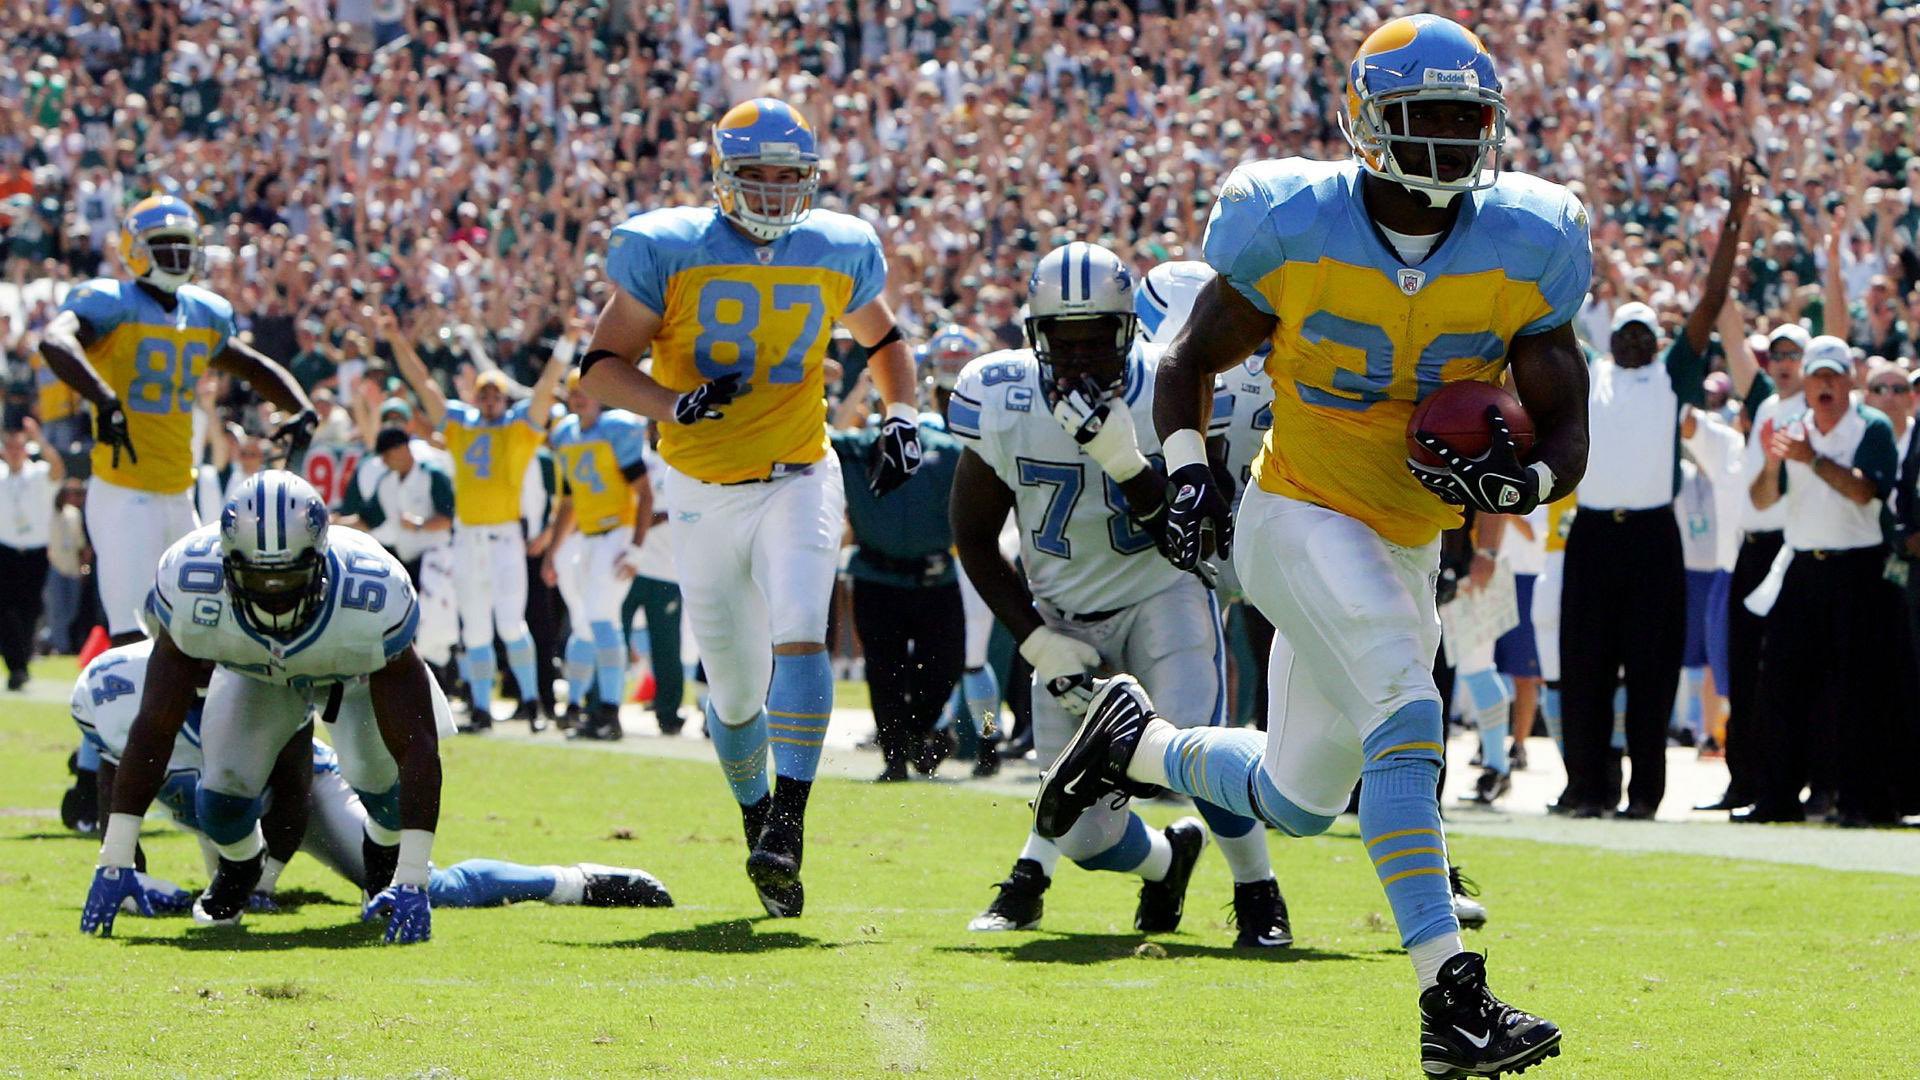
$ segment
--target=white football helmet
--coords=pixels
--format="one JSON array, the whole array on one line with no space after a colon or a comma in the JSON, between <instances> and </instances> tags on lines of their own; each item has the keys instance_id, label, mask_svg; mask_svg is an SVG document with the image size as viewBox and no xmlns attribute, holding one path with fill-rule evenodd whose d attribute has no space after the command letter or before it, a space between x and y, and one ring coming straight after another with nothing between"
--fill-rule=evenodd
<instances>
[{"instance_id":1,"label":"white football helmet","mask_svg":"<svg viewBox=\"0 0 1920 1080\"><path fill-rule=\"evenodd\" d=\"M1075 241L1047 253L1036 266L1028 285L1026 333L1039 366L1041 388L1050 406L1081 383L1091 380L1104 396L1117 392L1125 382L1126 359L1136 333L1132 274L1118 256L1101 246ZM1070 329L1064 324L1095 324Z\"/></svg>"},{"instance_id":2,"label":"white football helmet","mask_svg":"<svg viewBox=\"0 0 1920 1080\"><path fill-rule=\"evenodd\" d=\"M1141 277L1134 294L1134 308L1142 335L1150 342L1163 345L1171 342L1188 320L1199 293L1215 276L1215 271L1203 261L1185 260L1157 264Z\"/></svg>"},{"instance_id":3,"label":"white football helmet","mask_svg":"<svg viewBox=\"0 0 1920 1080\"><path fill-rule=\"evenodd\" d=\"M306 628L322 611L327 588L327 532L330 516L325 502L303 478L285 470L264 470L246 479L221 512L221 532L225 585L237 619L254 632L285 639Z\"/></svg>"}]
</instances>

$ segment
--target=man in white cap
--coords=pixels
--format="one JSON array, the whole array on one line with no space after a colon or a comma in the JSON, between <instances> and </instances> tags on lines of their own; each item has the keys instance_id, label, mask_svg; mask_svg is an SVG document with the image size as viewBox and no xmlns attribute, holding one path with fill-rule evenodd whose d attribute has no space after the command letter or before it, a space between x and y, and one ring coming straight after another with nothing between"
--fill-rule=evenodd
<instances>
[{"instance_id":1,"label":"man in white cap","mask_svg":"<svg viewBox=\"0 0 1920 1080\"><path fill-rule=\"evenodd\" d=\"M1673 504L1680 487L1680 405L1703 406L1709 338L1725 302L1751 190L1742 180L1731 190L1729 212L1711 258L1701 300L1663 354L1657 314L1645 303L1629 302L1616 309L1610 325L1610 356L1593 364L1589 395L1589 467L1577 493L1577 510L1566 542L1560 635L1561 697L1569 786L1563 800L1575 817L1597 817L1610 812L1632 819L1652 819L1664 793L1666 733L1682 667L1685 627L1684 559ZM1627 747L1633 767L1626 809L1619 809L1621 773L1611 743L1615 692L1625 674Z\"/></svg>"}]
</instances>

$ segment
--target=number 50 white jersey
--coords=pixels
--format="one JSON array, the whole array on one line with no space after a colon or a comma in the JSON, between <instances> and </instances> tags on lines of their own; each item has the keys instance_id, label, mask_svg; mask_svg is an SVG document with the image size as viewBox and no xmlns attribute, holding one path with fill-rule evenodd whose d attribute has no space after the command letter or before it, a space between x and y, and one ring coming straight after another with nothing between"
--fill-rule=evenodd
<instances>
[{"instance_id":1,"label":"number 50 white jersey","mask_svg":"<svg viewBox=\"0 0 1920 1080\"><path fill-rule=\"evenodd\" d=\"M225 588L218 524L200 527L170 548L160 561L147 609L188 657L211 662L258 681L298 688L321 687L358 680L378 670L411 645L419 617L414 587L402 565L368 534L341 526L329 526L324 603L310 625L286 642L256 633L237 620Z\"/></svg>"},{"instance_id":2,"label":"number 50 white jersey","mask_svg":"<svg viewBox=\"0 0 1920 1080\"><path fill-rule=\"evenodd\" d=\"M1081 614L1126 608L1171 587L1184 576L1158 553L1150 536L1131 523L1121 489L1054 419L1041 392L1037 364L1031 349L994 352L973 360L960 375L948 409L948 429L979 455L1014 493L1024 571L1034 597L1068 613ZM1161 347L1137 341L1129 353L1124 387L1114 405L1132 411L1141 452L1155 459L1162 449L1152 421L1153 394Z\"/></svg>"}]
</instances>

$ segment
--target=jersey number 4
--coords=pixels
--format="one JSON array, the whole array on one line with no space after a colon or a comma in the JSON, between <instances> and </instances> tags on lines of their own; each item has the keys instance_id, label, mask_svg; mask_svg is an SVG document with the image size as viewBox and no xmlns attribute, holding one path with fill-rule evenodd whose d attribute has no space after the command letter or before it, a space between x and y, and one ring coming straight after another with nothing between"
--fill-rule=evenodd
<instances>
[{"instance_id":1,"label":"jersey number 4","mask_svg":"<svg viewBox=\"0 0 1920 1080\"><path fill-rule=\"evenodd\" d=\"M703 378L710 380L732 373L751 383L759 365L759 345L754 336L767 315L797 314L801 325L777 363L768 371L766 381L773 385L801 383L805 377L804 360L820 334L825 305L819 284L774 284L769 296L753 283L715 278L703 284L698 297L698 320L700 332L694 343L695 365Z\"/></svg>"},{"instance_id":2,"label":"jersey number 4","mask_svg":"<svg viewBox=\"0 0 1920 1080\"><path fill-rule=\"evenodd\" d=\"M1084 487L1084 473L1081 465L1020 458L1018 462L1021 486L1043 486L1053 488L1038 528L1029 531L1036 551L1061 558L1072 558L1071 542L1065 533ZM1153 538L1134 525L1127 512L1127 503L1119 485L1103 472L1101 476L1105 503L1109 509L1108 538L1113 550L1123 555L1133 555L1153 547Z\"/></svg>"}]
</instances>

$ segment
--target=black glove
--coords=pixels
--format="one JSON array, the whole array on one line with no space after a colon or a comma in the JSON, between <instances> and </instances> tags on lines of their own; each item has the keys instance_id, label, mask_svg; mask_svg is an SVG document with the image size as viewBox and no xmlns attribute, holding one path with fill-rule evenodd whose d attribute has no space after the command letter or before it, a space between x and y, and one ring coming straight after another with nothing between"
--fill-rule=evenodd
<instances>
[{"instance_id":1,"label":"black glove","mask_svg":"<svg viewBox=\"0 0 1920 1080\"><path fill-rule=\"evenodd\" d=\"M1168 528L1168 504L1163 501L1150 512L1144 515L1129 511L1128 518L1140 529L1152 538L1159 553L1178 566L1179 561L1175 544ZM1210 589L1216 587L1219 574L1215 567L1203 560L1190 569Z\"/></svg>"},{"instance_id":2,"label":"black glove","mask_svg":"<svg viewBox=\"0 0 1920 1080\"><path fill-rule=\"evenodd\" d=\"M1168 478L1169 499L1166 512L1167 558L1182 570L1194 570L1208 553L1209 546L1223 558L1230 555L1233 525L1230 505L1219 489L1216 476L1206 463L1192 462L1174 471Z\"/></svg>"},{"instance_id":3,"label":"black glove","mask_svg":"<svg viewBox=\"0 0 1920 1080\"><path fill-rule=\"evenodd\" d=\"M721 419L723 414L720 410L742 393L741 383L743 376L737 372L731 372L680 395L674 406L674 418L680 424L689 425L705 420Z\"/></svg>"},{"instance_id":4,"label":"black glove","mask_svg":"<svg viewBox=\"0 0 1920 1080\"><path fill-rule=\"evenodd\" d=\"M922 453L915 422L904 417L889 417L884 422L873 448L869 468L869 490L876 497L883 497L903 485L920 468Z\"/></svg>"},{"instance_id":5,"label":"black glove","mask_svg":"<svg viewBox=\"0 0 1920 1080\"><path fill-rule=\"evenodd\" d=\"M1538 477L1519 461L1510 430L1497 406L1489 406L1486 415L1491 437L1489 449L1477 458L1468 459L1457 453L1443 440L1423 433L1415 435L1418 444L1442 459L1458 496L1450 499L1429 482L1425 474L1435 471L1410 462L1410 467L1417 477L1446 501L1466 504L1485 514L1525 515L1539 504Z\"/></svg>"},{"instance_id":6,"label":"black glove","mask_svg":"<svg viewBox=\"0 0 1920 1080\"><path fill-rule=\"evenodd\" d=\"M280 423L270 435L270 440L280 444L284 447L286 464L290 467L296 466L303 458L311 442L319 421L314 409L303 408Z\"/></svg>"},{"instance_id":7,"label":"black glove","mask_svg":"<svg viewBox=\"0 0 1920 1080\"><path fill-rule=\"evenodd\" d=\"M119 468L120 454L123 448L132 464L137 464L138 459L128 429L128 421L123 407L117 400L97 411L96 424L96 441L112 448L112 463L115 468Z\"/></svg>"}]
</instances>

